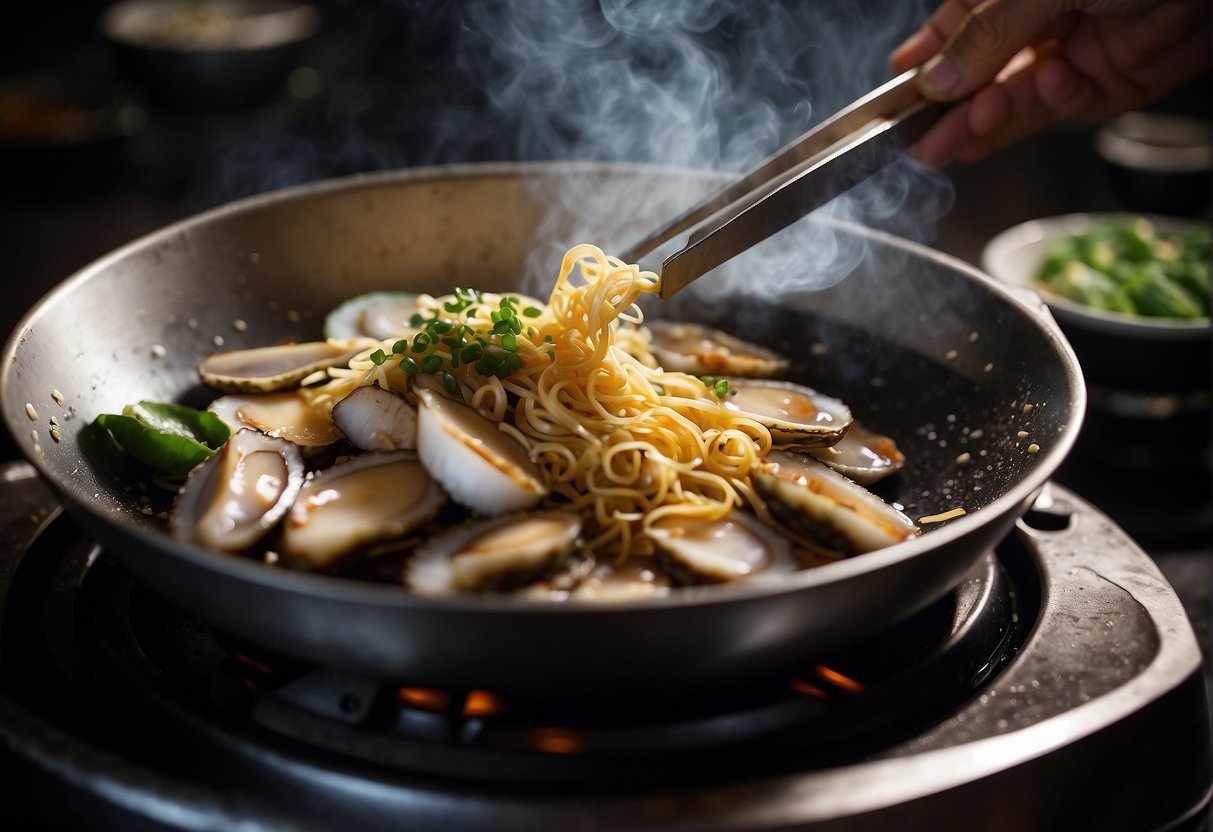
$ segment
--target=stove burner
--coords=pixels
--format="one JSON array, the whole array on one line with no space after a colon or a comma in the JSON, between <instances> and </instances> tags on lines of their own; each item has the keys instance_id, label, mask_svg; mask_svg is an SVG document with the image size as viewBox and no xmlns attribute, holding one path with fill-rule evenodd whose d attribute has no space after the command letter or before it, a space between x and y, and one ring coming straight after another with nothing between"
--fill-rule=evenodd
<instances>
[{"instance_id":1,"label":"stove burner","mask_svg":"<svg viewBox=\"0 0 1213 832\"><path fill-rule=\"evenodd\" d=\"M149 698L148 703L185 719L195 715L253 724L292 741L361 761L424 773L507 781L576 782L599 777L632 781L700 780L755 772L756 761L791 742L801 763L823 764L854 758L911 734L949 714L1011 657L1021 638L1012 583L996 557L986 557L955 592L895 628L834 655L806 659L804 672L785 682L681 696L677 700L596 698L592 691L575 699L505 696L484 690L441 690L305 664L220 633L152 593L104 556L80 562L78 612L81 626L101 664L92 670L93 682ZM40 561L54 556L38 543L30 553Z\"/></svg>"},{"instance_id":2,"label":"stove burner","mask_svg":"<svg viewBox=\"0 0 1213 832\"><path fill-rule=\"evenodd\" d=\"M225 829L240 826L291 829L485 828L879 829L949 827L961 816L974 828L1166 828L1201 816L1211 782L1207 707L1197 646L1177 600L1150 562L1107 518L1058 488L1052 507L1021 524L955 595L852 652L807 659L802 673L786 683L673 702L550 702L368 679L309 666L230 639L161 601L101 554L65 518L51 520L31 546L12 545L15 527L29 537L28 509L0 499L0 772L0 804L49 828Z\"/></svg>"}]
</instances>

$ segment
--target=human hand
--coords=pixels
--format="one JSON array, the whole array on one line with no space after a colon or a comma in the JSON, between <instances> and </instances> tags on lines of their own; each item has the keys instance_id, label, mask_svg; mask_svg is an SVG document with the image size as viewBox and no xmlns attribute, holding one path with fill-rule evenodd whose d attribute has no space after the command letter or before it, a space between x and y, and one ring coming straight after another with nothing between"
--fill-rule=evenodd
<instances>
[{"instance_id":1,"label":"human hand","mask_svg":"<svg viewBox=\"0 0 1213 832\"><path fill-rule=\"evenodd\" d=\"M1143 106L1197 75L1209 65L1210 0L945 0L923 27L894 51L891 61L896 73L922 64L918 84L923 95L936 101L964 101L951 109L914 147L914 155L925 164L940 165L953 159L971 162L1062 117L1113 115Z\"/></svg>"}]
</instances>

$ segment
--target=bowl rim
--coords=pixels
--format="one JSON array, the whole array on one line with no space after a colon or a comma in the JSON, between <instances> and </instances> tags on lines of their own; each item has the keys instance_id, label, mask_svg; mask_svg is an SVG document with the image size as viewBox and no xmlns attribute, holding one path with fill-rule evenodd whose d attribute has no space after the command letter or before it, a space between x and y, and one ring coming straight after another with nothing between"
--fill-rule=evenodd
<instances>
[{"instance_id":1,"label":"bowl rim","mask_svg":"<svg viewBox=\"0 0 1213 832\"><path fill-rule=\"evenodd\" d=\"M1030 277L1010 274L1002 265L1008 253L1066 235L1081 233L1108 219L1122 221L1143 218L1160 230L1178 230L1200 226L1202 219L1128 211L1096 211L1073 213L1036 218L1014 225L996 234L983 247L980 258L981 269L997 280L1036 292L1054 313L1060 322L1074 324L1113 335L1141 338L1207 339L1212 331L1209 317L1186 319L1143 316L1097 309L1041 290Z\"/></svg>"},{"instance_id":2,"label":"bowl rim","mask_svg":"<svg viewBox=\"0 0 1213 832\"><path fill-rule=\"evenodd\" d=\"M162 18L180 9L190 9L196 6L186 0L119 0L103 11L100 20L100 28L107 41L124 47L145 52L184 55L217 54L251 54L292 47L307 41L321 29L321 16L316 7L306 0L260 0L262 5L242 9L245 0L210 0L209 4L217 8L248 12L236 15L244 21L258 21L260 25L255 36L218 43L161 42L149 38L147 32L140 29L145 19Z\"/></svg>"},{"instance_id":3,"label":"bowl rim","mask_svg":"<svg viewBox=\"0 0 1213 832\"><path fill-rule=\"evenodd\" d=\"M1177 176L1206 173L1210 170L1211 127L1209 121L1180 114L1133 111L1123 114L1100 128L1095 137L1095 150L1105 162L1138 173ZM1172 145L1149 142L1146 137L1161 137L1165 134L1179 140Z\"/></svg>"}]
</instances>

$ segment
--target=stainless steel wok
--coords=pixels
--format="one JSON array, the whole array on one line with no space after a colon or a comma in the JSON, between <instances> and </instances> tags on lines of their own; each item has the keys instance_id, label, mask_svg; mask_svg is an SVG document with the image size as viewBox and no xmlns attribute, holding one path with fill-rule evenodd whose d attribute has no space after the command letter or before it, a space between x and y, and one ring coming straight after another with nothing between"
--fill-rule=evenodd
<instances>
[{"instance_id":1,"label":"stainless steel wok","mask_svg":"<svg viewBox=\"0 0 1213 832\"><path fill-rule=\"evenodd\" d=\"M1072 447L1084 409L1083 384L1074 356L1042 305L935 251L860 228L838 225L835 232L870 245L871 256L846 279L827 290L764 299L760 260L754 264L753 290L726 303L704 304L689 296L649 313L693 317L737 329L794 357L798 378L849 401L859 418L898 439L910 463L882 492L917 517L961 506L968 514L891 548L793 575L777 588L748 586L689 588L665 598L617 605L549 604L498 595L427 601L390 586L280 569L175 543L155 515L172 495L145 497L135 476L82 449L82 430L96 415L144 398L206 404L194 365L222 339L224 349L319 336L324 312L352 294L378 289L449 290L453 287L514 288L532 252L579 242L568 229L577 212L536 185L622 189L637 195L633 206L592 241L619 247L664 218L661 196L689 188L699 196L720 184L722 175L619 165L512 164L418 169L318 183L225 206L138 240L71 276L27 314L5 347L0 382L6 423L33 463L62 496L74 517L121 563L160 592L227 632L291 655L416 684L598 694L728 684L779 672L907 616L945 594L1008 529ZM50 437L51 416L58 421L59 439Z\"/></svg>"}]
</instances>

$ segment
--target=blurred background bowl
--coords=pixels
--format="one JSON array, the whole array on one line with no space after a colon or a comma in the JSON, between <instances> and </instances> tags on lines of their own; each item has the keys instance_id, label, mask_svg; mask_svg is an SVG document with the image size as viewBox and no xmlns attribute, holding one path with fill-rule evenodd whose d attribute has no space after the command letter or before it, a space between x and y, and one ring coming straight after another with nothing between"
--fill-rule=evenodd
<instances>
[{"instance_id":1,"label":"blurred background bowl","mask_svg":"<svg viewBox=\"0 0 1213 832\"><path fill-rule=\"evenodd\" d=\"M1209 409L1212 357L1209 318L1179 319L1139 316L1097 309L1045 292L1041 293L1078 356L1089 384L1092 407L1104 406L1140 418L1167 418L1181 412ZM1034 278L1049 250L1059 239L1088 231L1104 220L1127 221L1141 215L1124 213L1079 213L1027 221L1001 232L987 243L980 258L983 269L999 280L1038 291ZM1158 233L1195 227L1195 220L1146 214Z\"/></svg>"},{"instance_id":2,"label":"blurred background bowl","mask_svg":"<svg viewBox=\"0 0 1213 832\"><path fill-rule=\"evenodd\" d=\"M290 0L123 0L108 8L101 19L101 28L119 68L145 91L155 105L166 109L214 112L232 112L258 106L282 91L289 74L302 63L308 41L319 31L321 19L315 6Z\"/></svg>"},{"instance_id":3,"label":"blurred background bowl","mask_svg":"<svg viewBox=\"0 0 1213 832\"><path fill-rule=\"evenodd\" d=\"M1095 135L1095 146L1112 190L1125 205L1146 213L1190 215L1208 211L1210 205L1210 179L1213 160L1213 129L1208 121L1186 116L1148 112L1131 112L1120 116L1106 124Z\"/></svg>"}]
</instances>

